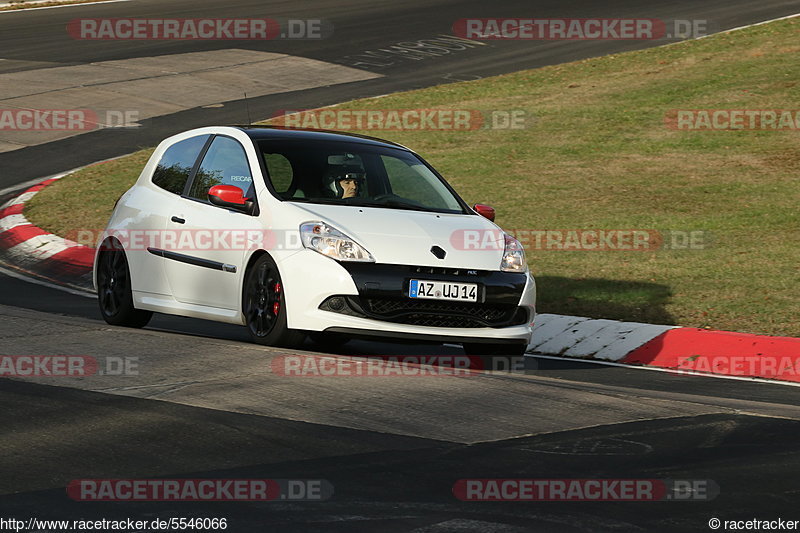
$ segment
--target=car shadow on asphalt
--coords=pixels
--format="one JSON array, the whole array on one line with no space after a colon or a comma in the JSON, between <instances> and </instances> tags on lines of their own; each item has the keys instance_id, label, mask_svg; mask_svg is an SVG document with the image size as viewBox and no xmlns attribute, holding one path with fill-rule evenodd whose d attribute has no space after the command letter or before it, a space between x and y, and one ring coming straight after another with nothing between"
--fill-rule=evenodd
<instances>
[{"instance_id":1,"label":"car shadow on asphalt","mask_svg":"<svg viewBox=\"0 0 800 533\"><path fill-rule=\"evenodd\" d=\"M649 282L618 280L598 278L574 278L555 276L535 276L537 283L537 312L648 323L652 324L675 325L675 318L665 309L672 296L672 289L667 285Z\"/></svg>"}]
</instances>

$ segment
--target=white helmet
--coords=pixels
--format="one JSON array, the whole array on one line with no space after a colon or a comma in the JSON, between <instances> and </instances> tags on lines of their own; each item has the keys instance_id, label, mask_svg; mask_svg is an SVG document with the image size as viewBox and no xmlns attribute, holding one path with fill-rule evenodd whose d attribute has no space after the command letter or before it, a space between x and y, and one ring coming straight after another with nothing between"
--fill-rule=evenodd
<instances>
[{"instance_id":1,"label":"white helmet","mask_svg":"<svg viewBox=\"0 0 800 533\"><path fill-rule=\"evenodd\" d=\"M328 170L326 171L323 184L325 193L331 195L335 198L343 198L344 190L339 182L346 179L354 179L358 183L359 189L358 194L360 195L365 181L366 175L364 171L359 166L347 165L329 165Z\"/></svg>"}]
</instances>

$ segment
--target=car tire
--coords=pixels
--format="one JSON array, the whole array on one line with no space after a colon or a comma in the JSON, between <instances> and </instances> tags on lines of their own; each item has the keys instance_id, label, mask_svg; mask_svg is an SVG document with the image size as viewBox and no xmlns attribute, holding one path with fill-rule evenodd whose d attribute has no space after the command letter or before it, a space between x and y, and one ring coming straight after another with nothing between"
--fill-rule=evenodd
<instances>
[{"instance_id":1,"label":"car tire","mask_svg":"<svg viewBox=\"0 0 800 533\"><path fill-rule=\"evenodd\" d=\"M108 249L100 252L97 263L97 290L98 302L102 316L107 323L112 325L136 328L141 328L147 325L153 316L153 312L136 309L133 304L130 271L125 253L119 245L112 246L104 245Z\"/></svg>"},{"instance_id":2,"label":"car tire","mask_svg":"<svg viewBox=\"0 0 800 533\"><path fill-rule=\"evenodd\" d=\"M258 258L246 274L243 289L243 312L247 328L254 343L278 347L293 347L300 346L305 340L305 332L297 330L287 328L286 296L282 285L279 271L275 263L269 255L265 254Z\"/></svg>"}]
</instances>

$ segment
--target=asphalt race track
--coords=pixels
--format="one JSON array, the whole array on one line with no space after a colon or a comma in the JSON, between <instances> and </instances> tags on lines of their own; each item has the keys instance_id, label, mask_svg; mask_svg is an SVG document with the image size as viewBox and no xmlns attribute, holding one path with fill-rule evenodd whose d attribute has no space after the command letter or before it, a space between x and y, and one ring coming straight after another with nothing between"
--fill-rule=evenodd
<instances>
[{"instance_id":1,"label":"asphalt race track","mask_svg":"<svg viewBox=\"0 0 800 533\"><path fill-rule=\"evenodd\" d=\"M109 327L101 320L94 300L0 274L0 355L74 355L135 364L135 370L119 376L112 372L81 378L0 379L0 405L5 416L0 433L0 519L114 519L227 518L230 531L408 531L431 532L709 531L709 520L798 519L800 411L794 386L688 376L528 356L513 370L481 373L464 377L291 378L273 371L290 352L251 345L242 327L158 315L144 331ZM673 19L706 18L725 29L797 13L800 3L782 0L672 1L560 2L290 2L181 0L124 2L0 15L0 75L53 67L232 48L286 54L356 68L353 56L392 45L452 34L452 21L465 17L643 17ZM249 99L251 116L263 119L278 110L317 107L349 99L488 76L656 44L637 42L496 41L441 56L365 69L378 77ZM242 122L247 114L240 99L217 107L189 109L144 120L140 129L119 131L102 130L0 153L0 196L9 196L20 183L152 145L173 132L205 124ZM319 18L333 22L335 35L327 40L248 42L76 42L63 30L68 21L77 17L232 17ZM75 479L146 479L325 479L334 494L324 501L217 502L78 502L69 498L64 488ZM707 497L698 491L675 493L670 501L479 502L458 500L453 490L459 479L688 479L714 488ZM309 342L300 353L323 358L372 355L461 355L460 348L356 341L335 352Z\"/></svg>"}]
</instances>

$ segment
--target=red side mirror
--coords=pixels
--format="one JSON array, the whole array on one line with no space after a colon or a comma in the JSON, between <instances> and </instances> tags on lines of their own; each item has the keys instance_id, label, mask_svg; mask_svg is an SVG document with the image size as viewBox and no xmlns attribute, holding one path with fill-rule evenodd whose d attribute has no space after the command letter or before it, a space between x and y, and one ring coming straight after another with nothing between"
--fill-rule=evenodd
<instances>
[{"instance_id":1,"label":"red side mirror","mask_svg":"<svg viewBox=\"0 0 800 533\"><path fill-rule=\"evenodd\" d=\"M244 206L247 201L242 190L236 186L228 185L217 185L210 188L208 192L209 200L216 205L228 206L231 204L239 206Z\"/></svg>"},{"instance_id":2,"label":"red side mirror","mask_svg":"<svg viewBox=\"0 0 800 533\"><path fill-rule=\"evenodd\" d=\"M255 209L255 203L249 199L244 197L244 193L239 187L228 185L217 185L210 188L208 192L208 197L210 202L215 205L242 212L248 214L253 214Z\"/></svg>"},{"instance_id":3,"label":"red side mirror","mask_svg":"<svg viewBox=\"0 0 800 533\"><path fill-rule=\"evenodd\" d=\"M486 218L491 221L495 221L495 215L496 213L494 208L490 206L483 204L476 204L472 207L478 214Z\"/></svg>"}]
</instances>

